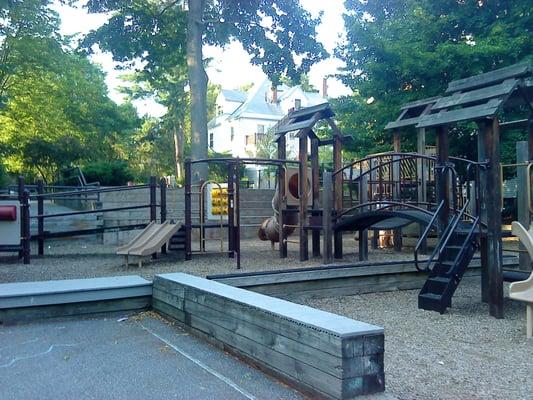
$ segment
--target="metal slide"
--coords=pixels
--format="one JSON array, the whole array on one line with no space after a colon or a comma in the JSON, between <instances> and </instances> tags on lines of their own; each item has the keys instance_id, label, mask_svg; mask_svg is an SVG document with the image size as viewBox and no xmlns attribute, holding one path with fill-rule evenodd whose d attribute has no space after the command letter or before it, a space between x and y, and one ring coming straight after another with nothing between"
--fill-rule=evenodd
<instances>
[{"instance_id":1,"label":"metal slide","mask_svg":"<svg viewBox=\"0 0 533 400\"><path fill-rule=\"evenodd\" d=\"M132 255L141 257L139 260L139 266L142 267L142 257L156 253L165 245L169 242L173 235L180 229L182 225L181 223L171 224L167 221L161 224L158 224L152 221L144 230L126 245L118 248L116 254L125 256L125 264L128 265L128 256Z\"/></svg>"}]
</instances>

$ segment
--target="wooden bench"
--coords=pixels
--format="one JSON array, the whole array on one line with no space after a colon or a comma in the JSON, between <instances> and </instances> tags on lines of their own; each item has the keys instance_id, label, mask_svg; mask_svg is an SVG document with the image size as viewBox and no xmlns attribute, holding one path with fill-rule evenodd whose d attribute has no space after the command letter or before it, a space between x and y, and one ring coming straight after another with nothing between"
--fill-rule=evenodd
<instances>
[{"instance_id":1,"label":"wooden bench","mask_svg":"<svg viewBox=\"0 0 533 400\"><path fill-rule=\"evenodd\" d=\"M182 273L156 275L153 285L153 309L176 320L189 329L284 381L316 396L339 399L345 399L384 390L384 333L383 328L283 300Z\"/></svg>"},{"instance_id":2,"label":"wooden bench","mask_svg":"<svg viewBox=\"0 0 533 400\"><path fill-rule=\"evenodd\" d=\"M59 317L107 312L146 309L150 307L151 303L152 287L151 282L144 279L139 276L119 276L99 278L10 283L0 284L0 322L9 323L55 317Z\"/></svg>"}]
</instances>

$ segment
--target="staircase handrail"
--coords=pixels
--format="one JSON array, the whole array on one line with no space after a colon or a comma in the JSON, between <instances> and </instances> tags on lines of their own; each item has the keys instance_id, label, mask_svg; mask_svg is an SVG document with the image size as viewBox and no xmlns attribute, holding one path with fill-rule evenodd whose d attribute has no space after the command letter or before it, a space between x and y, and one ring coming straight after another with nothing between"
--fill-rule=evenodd
<instances>
[{"instance_id":1,"label":"staircase handrail","mask_svg":"<svg viewBox=\"0 0 533 400\"><path fill-rule=\"evenodd\" d=\"M444 248L445 248L452 236L463 216L469 204L469 200L467 200L461 210L452 221L451 228L448 232L442 244L443 245L438 246L439 248L438 253L439 257L440 257Z\"/></svg>"},{"instance_id":2,"label":"staircase handrail","mask_svg":"<svg viewBox=\"0 0 533 400\"><path fill-rule=\"evenodd\" d=\"M462 217L465 213L465 211L469 203L468 199L459 213L454 216L446 228L437 244L434 249L430 257L427 261L425 271L428 271L436 256L440 257L442 253L442 250L448 242L450 238Z\"/></svg>"},{"instance_id":3,"label":"staircase handrail","mask_svg":"<svg viewBox=\"0 0 533 400\"><path fill-rule=\"evenodd\" d=\"M427 238L437 218L440 213L444 208L444 204L446 203L442 200L436 210L433 216L427 225L423 233L420 237L415 247L414 256L415 262L415 266L418 271L429 271L429 264L425 269L419 268L418 253L423 243Z\"/></svg>"},{"instance_id":4,"label":"staircase handrail","mask_svg":"<svg viewBox=\"0 0 533 400\"><path fill-rule=\"evenodd\" d=\"M477 217L472 221L472 226L469 231L464 242L463 243L460 250L457 254L452 265L445 274L448 275L451 273L454 267L457 263L458 261L466 250L468 242L470 244L470 240L473 235L479 221L479 217Z\"/></svg>"}]
</instances>

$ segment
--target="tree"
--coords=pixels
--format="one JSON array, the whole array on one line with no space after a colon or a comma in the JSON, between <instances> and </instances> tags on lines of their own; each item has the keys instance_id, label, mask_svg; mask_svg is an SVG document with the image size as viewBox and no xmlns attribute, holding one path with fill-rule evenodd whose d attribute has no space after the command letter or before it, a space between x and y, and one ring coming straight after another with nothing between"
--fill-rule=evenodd
<instances>
[{"instance_id":1,"label":"tree","mask_svg":"<svg viewBox=\"0 0 533 400\"><path fill-rule=\"evenodd\" d=\"M429 0L370 0L363 2L356 0L346 0L347 12L344 16L347 33L347 41L337 49L337 54L347 65L340 79L354 90L354 96L342 99L335 104L342 128L349 132L354 132L355 149L359 156L372 152L390 149L391 139L383 130L386 123L396 117L401 103L442 94L450 81L470 76L519 62L532 53L531 28L533 21L530 2L526 0L492 1L471 1L445 0L436 2ZM451 136L452 153L471 158L475 157L475 135L471 126L460 126L453 129ZM414 140L406 144L414 148Z\"/></svg>"},{"instance_id":2,"label":"tree","mask_svg":"<svg viewBox=\"0 0 533 400\"><path fill-rule=\"evenodd\" d=\"M325 57L326 53L321 44L316 41L316 27L321 19L315 19L296 2L292 0L256 0L252 1L230 0L209 1L203 0L187 0L187 12L182 1L169 1L160 3L150 2L139 3L128 0L91 0L86 4L90 12L115 12L124 13L125 9L158 7L157 22L164 14L174 13L181 17L174 22L174 27L187 34L179 50L186 46L186 59L188 82L190 90L191 154L194 159L207 158L207 101L208 79L204 67L202 48L204 43L223 46L233 40L238 40L252 56L251 63L262 66L264 72L275 82L284 74L295 78L308 71L312 64ZM151 26L151 21L133 18L131 11L128 18L111 18L103 29L114 37L114 31L131 33L130 39L136 44L141 44L145 26ZM206 176L207 170L196 170L193 179L197 180ZM129 47L128 41L116 42L117 47ZM178 51L171 46L167 46L164 53ZM152 53L144 48L154 59L162 54ZM156 37L160 35L159 30L155 32L149 29ZM295 55L302 59L298 65ZM182 15L186 16L186 24L183 23Z\"/></svg>"},{"instance_id":3,"label":"tree","mask_svg":"<svg viewBox=\"0 0 533 400\"><path fill-rule=\"evenodd\" d=\"M0 150L3 160L9 172L39 175L50 181L54 179L60 169L76 163L90 163L102 158L111 159L120 157L121 149L136 126L138 121L135 110L128 104L119 107L109 99L102 71L83 57L73 52L58 33L59 23L57 16L49 7L49 1L14 1L0 2L3 23L0 32L0 55L4 61L0 69L0 82L3 104L0 108Z\"/></svg>"}]
</instances>

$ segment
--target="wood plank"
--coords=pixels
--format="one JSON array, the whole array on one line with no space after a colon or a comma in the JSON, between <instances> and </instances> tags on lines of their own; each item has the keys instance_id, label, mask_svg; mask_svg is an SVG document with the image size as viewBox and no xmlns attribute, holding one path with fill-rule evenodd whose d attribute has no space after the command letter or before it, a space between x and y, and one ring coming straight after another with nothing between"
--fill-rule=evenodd
<instances>
[{"instance_id":1,"label":"wood plank","mask_svg":"<svg viewBox=\"0 0 533 400\"><path fill-rule=\"evenodd\" d=\"M386 125L384 129L387 130L417 125L420 120L420 116L409 118L403 120L399 120L390 122Z\"/></svg>"},{"instance_id":2,"label":"wood plank","mask_svg":"<svg viewBox=\"0 0 533 400\"><path fill-rule=\"evenodd\" d=\"M312 118L302 121L293 123L279 127L276 132L278 135L281 134L288 133L288 132L300 130L300 129L311 128L317 120L316 118L312 117Z\"/></svg>"},{"instance_id":3,"label":"wood plank","mask_svg":"<svg viewBox=\"0 0 533 400\"><path fill-rule=\"evenodd\" d=\"M253 315L249 315L251 310L249 307L212 295L204 293L191 291L187 296L187 298L200 304L206 306L247 322L256 324L260 326L264 329L275 329L280 334L291 339L305 341L309 346L317 348L334 355L343 354L343 356L354 353L353 349L344 348L340 337L331 334L325 331L314 329L309 329L305 326L286 319L281 319L270 313L259 310L254 310Z\"/></svg>"},{"instance_id":4,"label":"wood plank","mask_svg":"<svg viewBox=\"0 0 533 400\"><path fill-rule=\"evenodd\" d=\"M485 87L467 92L461 93L454 93L452 96L444 97L439 100L433 105L432 110L436 111L452 107L461 106L474 103L493 98L509 95L518 87L519 81L518 79L510 79L496 85Z\"/></svg>"},{"instance_id":5,"label":"wood plank","mask_svg":"<svg viewBox=\"0 0 533 400\"><path fill-rule=\"evenodd\" d=\"M422 117L416 128L427 128L469 120L476 120L495 116L499 110L499 108L502 104L502 100L498 99L491 99L488 103L456 110L448 111L444 111L434 114L430 114Z\"/></svg>"},{"instance_id":6,"label":"wood plank","mask_svg":"<svg viewBox=\"0 0 533 400\"><path fill-rule=\"evenodd\" d=\"M140 297L83 302L26 307L0 309L0 324L9 324L21 322L37 321L49 318L60 318L83 315L91 315L112 312L142 310L149 309L151 305L151 296Z\"/></svg>"},{"instance_id":7,"label":"wood plank","mask_svg":"<svg viewBox=\"0 0 533 400\"><path fill-rule=\"evenodd\" d=\"M473 89L494 84L510 78L530 76L533 70L531 65L527 63L520 63L478 75L450 82L446 91L446 93L450 93L460 91Z\"/></svg>"},{"instance_id":8,"label":"wood plank","mask_svg":"<svg viewBox=\"0 0 533 400\"><path fill-rule=\"evenodd\" d=\"M440 96L434 96L436 97L432 97L414 101L403 104L400 109L402 110L416 108L430 104L434 104L439 98L440 100Z\"/></svg>"},{"instance_id":9,"label":"wood plank","mask_svg":"<svg viewBox=\"0 0 533 400\"><path fill-rule=\"evenodd\" d=\"M505 122L500 123L500 129L501 131L517 129L527 129L528 125L528 119L519 119L521 120L517 120Z\"/></svg>"},{"instance_id":10,"label":"wood plank","mask_svg":"<svg viewBox=\"0 0 533 400\"><path fill-rule=\"evenodd\" d=\"M331 118L336 114L332 111L328 102L326 102L314 106L303 108L296 110L289 114L290 118L295 119L305 118L318 112L322 112L323 118Z\"/></svg>"}]
</instances>

